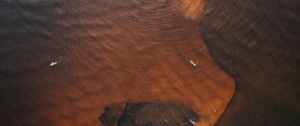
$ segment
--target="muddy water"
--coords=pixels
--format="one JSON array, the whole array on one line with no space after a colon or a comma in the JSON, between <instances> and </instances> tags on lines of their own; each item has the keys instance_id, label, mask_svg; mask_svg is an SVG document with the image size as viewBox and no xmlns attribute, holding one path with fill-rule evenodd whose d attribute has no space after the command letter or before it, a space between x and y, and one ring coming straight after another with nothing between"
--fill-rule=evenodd
<instances>
[{"instance_id":1,"label":"muddy water","mask_svg":"<svg viewBox=\"0 0 300 126\"><path fill-rule=\"evenodd\" d=\"M178 101L193 107L202 117L197 125L212 125L222 113L232 96L234 88L233 80L216 66L212 61L197 29L196 20L200 13L193 13L193 9L183 9L180 2L164 0L76 0L5 0L0 2L0 107L1 125L10 126L93 126L101 125L97 119L105 107L114 104L121 104L126 102L153 101ZM198 2L199 8L193 8L197 11L202 10Z\"/></svg>"}]
</instances>

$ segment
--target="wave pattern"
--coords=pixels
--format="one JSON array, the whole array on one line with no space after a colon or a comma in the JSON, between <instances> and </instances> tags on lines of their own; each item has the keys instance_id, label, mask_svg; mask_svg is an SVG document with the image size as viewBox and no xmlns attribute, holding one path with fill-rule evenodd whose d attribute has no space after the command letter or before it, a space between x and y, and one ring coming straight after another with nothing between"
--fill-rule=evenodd
<instances>
[{"instance_id":1,"label":"wave pattern","mask_svg":"<svg viewBox=\"0 0 300 126\"><path fill-rule=\"evenodd\" d=\"M233 80L216 66L211 60L198 31L196 22L184 17L171 0L37 0L1 0L0 5L0 115L1 124L13 126L49 126L94 126L101 125L97 119L104 107L112 103L131 101L152 100L179 100L192 105L203 117L198 124L207 125L212 125L220 115L231 98L234 88ZM189 62L190 58L197 63L198 68L193 68ZM48 66L52 62L57 62L55 66Z\"/></svg>"}]
</instances>

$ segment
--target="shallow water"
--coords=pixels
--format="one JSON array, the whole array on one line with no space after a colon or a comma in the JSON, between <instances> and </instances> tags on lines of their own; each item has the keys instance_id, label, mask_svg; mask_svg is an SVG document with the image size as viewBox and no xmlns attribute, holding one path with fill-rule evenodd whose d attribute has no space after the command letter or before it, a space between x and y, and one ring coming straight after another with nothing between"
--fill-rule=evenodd
<instances>
[{"instance_id":1,"label":"shallow water","mask_svg":"<svg viewBox=\"0 0 300 126\"><path fill-rule=\"evenodd\" d=\"M206 117L201 123L211 125L220 115L231 98L234 88L232 79L218 68L211 60L198 31L197 22L187 18L169 0L125 0L121 1L113 0L55 0L51 1L43 0L1 0L0 5L0 78L0 115L2 124L13 126L30 126L34 125L41 126L54 125L58 126L69 125L75 126L80 125L84 126L101 125L97 119L104 107L115 102L147 100L180 100L192 105ZM190 59L197 63L197 70L189 63Z\"/></svg>"}]
</instances>

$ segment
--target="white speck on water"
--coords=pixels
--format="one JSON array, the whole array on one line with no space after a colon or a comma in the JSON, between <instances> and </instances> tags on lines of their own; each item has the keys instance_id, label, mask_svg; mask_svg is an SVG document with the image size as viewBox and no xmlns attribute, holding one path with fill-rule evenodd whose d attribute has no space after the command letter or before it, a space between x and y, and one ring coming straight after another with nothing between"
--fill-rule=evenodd
<instances>
[{"instance_id":1,"label":"white speck on water","mask_svg":"<svg viewBox=\"0 0 300 126\"><path fill-rule=\"evenodd\" d=\"M189 121L190 122L194 125L197 123L192 120L190 118Z\"/></svg>"},{"instance_id":2,"label":"white speck on water","mask_svg":"<svg viewBox=\"0 0 300 126\"><path fill-rule=\"evenodd\" d=\"M163 119L165 123L166 121L167 125L169 123L168 120L167 121L164 117Z\"/></svg>"},{"instance_id":3,"label":"white speck on water","mask_svg":"<svg viewBox=\"0 0 300 126\"><path fill-rule=\"evenodd\" d=\"M51 62L49 66L52 67L58 64L58 62L56 61L52 62Z\"/></svg>"},{"instance_id":4,"label":"white speck on water","mask_svg":"<svg viewBox=\"0 0 300 126\"><path fill-rule=\"evenodd\" d=\"M189 61L193 67L197 67L197 64L193 61L190 59Z\"/></svg>"}]
</instances>

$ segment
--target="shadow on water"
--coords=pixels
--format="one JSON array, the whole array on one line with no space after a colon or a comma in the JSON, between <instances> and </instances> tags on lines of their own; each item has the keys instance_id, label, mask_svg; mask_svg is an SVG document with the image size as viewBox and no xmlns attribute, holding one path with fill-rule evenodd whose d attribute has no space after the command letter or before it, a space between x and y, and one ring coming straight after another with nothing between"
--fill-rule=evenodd
<instances>
[{"instance_id":1,"label":"shadow on water","mask_svg":"<svg viewBox=\"0 0 300 126\"><path fill-rule=\"evenodd\" d=\"M281 1L279 0L270 1L248 0L230 0L226 1L218 0L212 0L205 3L205 13L200 24L200 30L203 36L211 54L216 63L219 65L237 81L237 91L231 103L216 125L219 126L239 126L243 125L256 126L270 125L275 126L281 126L286 125L295 126L300 125L299 119L300 113L300 103L298 99L300 95L299 77L300 73L300 59L299 50L300 48L298 35L299 31L298 1L294 0Z\"/></svg>"}]
</instances>

